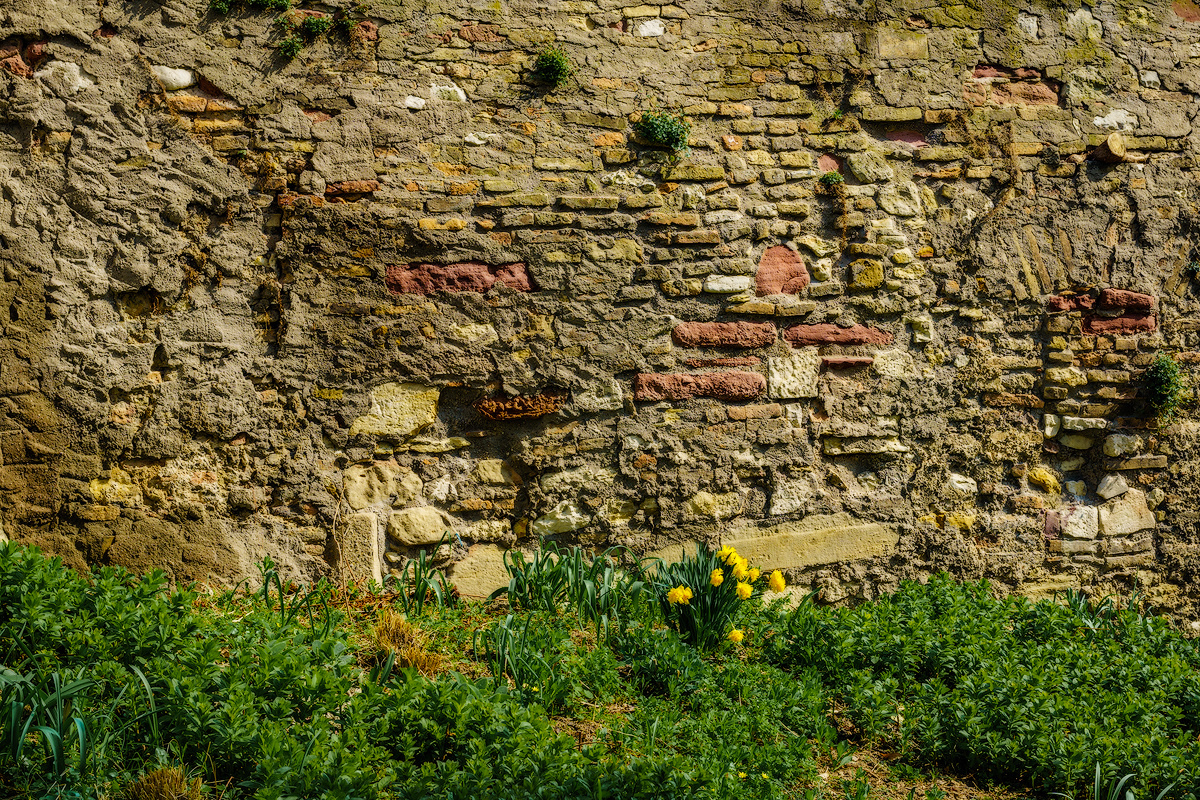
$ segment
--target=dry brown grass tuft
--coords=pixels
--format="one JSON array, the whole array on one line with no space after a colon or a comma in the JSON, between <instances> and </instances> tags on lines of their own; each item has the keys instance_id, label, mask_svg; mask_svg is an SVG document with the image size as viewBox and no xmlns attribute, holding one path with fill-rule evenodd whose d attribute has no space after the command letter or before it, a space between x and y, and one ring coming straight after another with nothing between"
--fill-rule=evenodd
<instances>
[{"instance_id":1,"label":"dry brown grass tuft","mask_svg":"<svg viewBox=\"0 0 1200 800\"><path fill-rule=\"evenodd\" d=\"M145 774L129 787L127 794L128 800L201 800L203 781L199 777L189 782L179 767L164 767Z\"/></svg>"},{"instance_id":2,"label":"dry brown grass tuft","mask_svg":"<svg viewBox=\"0 0 1200 800\"><path fill-rule=\"evenodd\" d=\"M395 654L394 666L398 668L414 668L424 676L431 677L443 670L445 658L441 655L427 650L428 636L418 628L410 623L404 616L390 609L383 609L371 633L373 649L377 661L383 661L389 653Z\"/></svg>"}]
</instances>

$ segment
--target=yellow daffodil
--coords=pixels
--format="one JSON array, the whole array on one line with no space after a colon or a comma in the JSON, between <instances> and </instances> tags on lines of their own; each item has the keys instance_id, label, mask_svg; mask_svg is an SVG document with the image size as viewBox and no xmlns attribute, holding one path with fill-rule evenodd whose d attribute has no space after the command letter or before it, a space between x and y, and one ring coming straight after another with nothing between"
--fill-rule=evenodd
<instances>
[{"instance_id":1,"label":"yellow daffodil","mask_svg":"<svg viewBox=\"0 0 1200 800\"><path fill-rule=\"evenodd\" d=\"M761 571L757 568L751 568L749 571L749 579L751 583L757 581L761 574Z\"/></svg>"},{"instance_id":2,"label":"yellow daffodil","mask_svg":"<svg viewBox=\"0 0 1200 800\"><path fill-rule=\"evenodd\" d=\"M711 574L710 579L710 584L714 587L720 586L724 580L724 572L720 569L714 569Z\"/></svg>"},{"instance_id":3,"label":"yellow daffodil","mask_svg":"<svg viewBox=\"0 0 1200 800\"><path fill-rule=\"evenodd\" d=\"M753 591L752 587L749 583L743 582L739 582L736 587L736 592L740 600L746 600L752 595Z\"/></svg>"},{"instance_id":4,"label":"yellow daffodil","mask_svg":"<svg viewBox=\"0 0 1200 800\"><path fill-rule=\"evenodd\" d=\"M733 547L727 545L720 548L716 553L716 557L722 561L728 563L728 559L730 555L736 553Z\"/></svg>"},{"instance_id":5,"label":"yellow daffodil","mask_svg":"<svg viewBox=\"0 0 1200 800\"><path fill-rule=\"evenodd\" d=\"M727 637L732 643L739 643L743 641L744 637L744 632L739 629L732 629Z\"/></svg>"},{"instance_id":6,"label":"yellow daffodil","mask_svg":"<svg viewBox=\"0 0 1200 800\"><path fill-rule=\"evenodd\" d=\"M733 565L741 558L733 547L730 546L722 549L727 549L727 553L723 557L724 562L728 565Z\"/></svg>"},{"instance_id":7,"label":"yellow daffodil","mask_svg":"<svg viewBox=\"0 0 1200 800\"><path fill-rule=\"evenodd\" d=\"M769 578L769 588L774 592L782 592L786 585L785 580L782 574L778 569L772 572Z\"/></svg>"},{"instance_id":8,"label":"yellow daffodil","mask_svg":"<svg viewBox=\"0 0 1200 800\"><path fill-rule=\"evenodd\" d=\"M732 571L735 578L742 580L747 577L749 572L748 567L748 563L746 559L738 557L738 559L733 565Z\"/></svg>"},{"instance_id":9,"label":"yellow daffodil","mask_svg":"<svg viewBox=\"0 0 1200 800\"><path fill-rule=\"evenodd\" d=\"M686 586L681 585L677 587L670 589L667 594L668 603L673 604L678 604L687 605L693 596L692 590Z\"/></svg>"}]
</instances>

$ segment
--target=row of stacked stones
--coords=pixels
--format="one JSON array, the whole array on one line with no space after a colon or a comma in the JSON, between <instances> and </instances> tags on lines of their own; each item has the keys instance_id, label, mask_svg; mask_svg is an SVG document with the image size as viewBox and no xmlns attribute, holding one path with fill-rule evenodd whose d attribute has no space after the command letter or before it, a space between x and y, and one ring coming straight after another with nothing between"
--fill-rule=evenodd
<instances>
[{"instance_id":1,"label":"row of stacked stones","mask_svg":"<svg viewBox=\"0 0 1200 800\"><path fill-rule=\"evenodd\" d=\"M1193 283L1194 117L1200 73L1200 11L1187 0L1137 7L967 6L899 0L866 13L853 4L732 10L691 2L635 4L582 0L547 9L517 2L326 4L287 13L347 18L349 35L319 38L289 62L276 53L281 28L271 14L211 12L203 0L177 0L147 15L125 1L90 10L21 7L0 28L0 113L7 170L0 181L0 249L11 306L0 364L5 530L82 561L167 566L177 578L231 583L268 552L299 575L381 580L421 549L435 547L462 593L482 596L504 582L503 553L549 540L673 557L692 542L724 543L831 600L869 596L943 568L1036 595L1073 586L1141 584L1160 607L1191 615L1186 591L1198 574L1196 426L1186 418L1160 431L1145 407L1139 376L1160 350L1192 364L1200 319ZM689 153L678 155L637 137L631 124L649 110L679 112L692 123ZM551 43L566 50L576 73L554 90L529 77L534 56Z\"/></svg>"}]
</instances>

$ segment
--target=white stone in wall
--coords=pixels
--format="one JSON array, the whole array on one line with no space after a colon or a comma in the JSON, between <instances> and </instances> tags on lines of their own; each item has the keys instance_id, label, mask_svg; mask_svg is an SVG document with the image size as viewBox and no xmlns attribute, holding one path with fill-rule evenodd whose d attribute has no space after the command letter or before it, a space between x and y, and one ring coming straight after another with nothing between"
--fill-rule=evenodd
<instances>
[{"instance_id":1,"label":"white stone in wall","mask_svg":"<svg viewBox=\"0 0 1200 800\"><path fill-rule=\"evenodd\" d=\"M1161 89L1161 80L1158 72L1153 70L1145 70L1140 73L1139 79L1142 86L1149 89Z\"/></svg>"},{"instance_id":2,"label":"white stone in wall","mask_svg":"<svg viewBox=\"0 0 1200 800\"><path fill-rule=\"evenodd\" d=\"M911 326L912 332L912 339L914 343L927 343L932 341L934 337L933 321L931 315L917 314L906 314L903 318L905 322Z\"/></svg>"},{"instance_id":3,"label":"white stone in wall","mask_svg":"<svg viewBox=\"0 0 1200 800\"><path fill-rule=\"evenodd\" d=\"M1140 120L1136 115L1124 109L1115 109L1103 116L1096 116L1093 121L1094 126L1102 129L1118 131L1131 131L1140 125Z\"/></svg>"},{"instance_id":4,"label":"white stone in wall","mask_svg":"<svg viewBox=\"0 0 1200 800\"><path fill-rule=\"evenodd\" d=\"M1072 495L1079 498L1086 496L1087 492L1087 485L1085 481L1079 480L1073 481L1065 481L1065 487L1067 492Z\"/></svg>"},{"instance_id":5,"label":"white stone in wall","mask_svg":"<svg viewBox=\"0 0 1200 800\"><path fill-rule=\"evenodd\" d=\"M507 585L509 577L504 560L506 549L496 544L478 544L471 547L464 558L455 563L449 570L449 578L462 596L472 598L486 598L496 589Z\"/></svg>"},{"instance_id":6,"label":"white stone in wall","mask_svg":"<svg viewBox=\"0 0 1200 800\"><path fill-rule=\"evenodd\" d=\"M35 73L34 77L62 94L73 95L82 90L96 85L92 78L76 64L71 62L53 60L47 66Z\"/></svg>"},{"instance_id":7,"label":"white stone in wall","mask_svg":"<svg viewBox=\"0 0 1200 800\"><path fill-rule=\"evenodd\" d=\"M1042 425L1042 429L1043 435L1047 438L1052 438L1059 433L1061 426L1061 416L1054 414L1043 414Z\"/></svg>"},{"instance_id":8,"label":"white stone in wall","mask_svg":"<svg viewBox=\"0 0 1200 800\"><path fill-rule=\"evenodd\" d=\"M1135 453L1142 448L1142 440L1138 436L1126 434L1113 434L1106 437L1104 445L1104 453L1111 457L1117 457L1128 454Z\"/></svg>"},{"instance_id":9,"label":"white stone in wall","mask_svg":"<svg viewBox=\"0 0 1200 800\"><path fill-rule=\"evenodd\" d=\"M874 355L874 362L872 366L876 373L883 378L909 380L917 377L914 360L911 354L904 350L897 349L882 351L877 351Z\"/></svg>"},{"instance_id":10,"label":"white stone in wall","mask_svg":"<svg viewBox=\"0 0 1200 800\"><path fill-rule=\"evenodd\" d=\"M788 399L817 396L817 384L820 372L821 358L817 347L804 347L795 349L788 356L772 356L767 359L769 396L773 399Z\"/></svg>"},{"instance_id":11,"label":"white stone in wall","mask_svg":"<svg viewBox=\"0 0 1200 800\"><path fill-rule=\"evenodd\" d=\"M1031 40L1035 40L1039 38L1039 17L1020 12L1017 21L1017 27L1025 38Z\"/></svg>"},{"instance_id":12,"label":"white stone in wall","mask_svg":"<svg viewBox=\"0 0 1200 800\"><path fill-rule=\"evenodd\" d=\"M1077 434L1067 434L1061 436L1058 440L1063 446L1078 450L1085 450L1091 448L1095 441L1089 437Z\"/></svg>"},{"instance_id":13,"label":"white stone in wall","mask_svg":"<svg viewBox=\"0 0 1200 800\"><path fill-rule=\"evenodd\" d=\"M425 108L427 102L425 99L415 96L410 95L405 98L404 104L406 108L413 110L420 110Z\"/></svg>"},{"instance_id":14,"label":"white stone in wall","mask_svg":"<svg viewBox=\"0 0 1200 800\"><path fill-rule=\"evenodd\" d=\"M1072 505L1062 512L1060 518L1061 532L1064 537L1075 539L1095 539L1098 532L1098 516L1096 507L1088 505Z\"/></svg>"},{"instance_id":15,"label":"white stone in wall","mask_svg":"<svg viewBox=\"0 0 1200 800\"><path fill-rule=\"evenodd\" d=\"M753 287L753 279L748 276L726 275L710 275L704 281L703 288L705 292L720 294L729 294L746 291Z\"/></svg>"},{"instance_id":16,"label":"white stone in wall","mask_svg":"<svg viewBox=\"0 0 1200 800\"><path fill-rule=\"evenodd\" d=\"M1097 489L1097 494L1101 497L1107 500L1118 496L1126 492L1130 489L1123 475L1117 474L1109 474L1102 479Z\"/></svg>"},{"instance_id":17,"label":"white stone in wall","mask_svg":"<svg viewBox=\"0 0 1200 800\"><path fill-rule=\"evenodd\" d=\"M1156 523L1155 515L1147 506L1145 493L1139 490L1129 489L1117 498L1110 500L1099 507L1099 529L1106 536L1120 536L1129 535L1142 530L1153 529Z\"/></svg>"},{"instance_id":18,"label":"white stone in wall","mask_svg":"<svg viewBox=\"0 0 1200 800\"><path fill-rule=\"evenodd\" d=\"M150 72L163 86L167 91L175 91L195 85L197 81L195 73L191 70L179 68L173 68L161 65L150 65Z\"/></svg>"},{"instance_id":19,"label":"white stone in wall","mask_svg":"<svg viewBox=\"0 0 1200 800\"><path fill-rule=\"evenodd\" d=\"M977 482L971 478L958 473L951 473L948 480L947 487L952 491L962 496L970 496L976 494L978 490Z\"/></svg>"},{"instance_id":20,"label":"white stone in wall","mask_svg":"<svg viewBox=\"0 0 1200 800\"><path fill-rule=\"evenodd\" d=\"M570 532L582 528L591 522L591 516L585 513L575 501L563 501L546 514L534 521L530 528L532 534L540 537L560 533Z\"/></svg>"},{"instance_id":21,"label":"white stone in wall","mask_svg":"<svg viewBox=\"0 0 1200 800\"><path fill-rule=\"evenodd\" d=\"M466 95L464 90L452 82L444 85L443 84L431 83L430 90L431 99L452 102L466 102Z\"/></svg>"},{"instance_id":22,"label":"white stone in wall","mask_svg":"<svg viewBox=\"0 0 1200 800\"><path fill-rule=\"evenodd\" d=\"M642 20L636 23L633 28L633 35L640 37L655 37L660 36L666 33L666 24L662 19L656 18Z\"/></svg>"},{"instance_id":23,"label":"white stone in wall","mask_svg":"<svg viewBox=\"0 0 1200 800\"><path fill-rule=\"evenodd\" d=\"M1108 420L1101 418L1094 418L1067 416L1063 416L1061 420L1062 428L1073 431L1096 430L1105 429L1108 425Z\"/></svg>"}]
</instances>

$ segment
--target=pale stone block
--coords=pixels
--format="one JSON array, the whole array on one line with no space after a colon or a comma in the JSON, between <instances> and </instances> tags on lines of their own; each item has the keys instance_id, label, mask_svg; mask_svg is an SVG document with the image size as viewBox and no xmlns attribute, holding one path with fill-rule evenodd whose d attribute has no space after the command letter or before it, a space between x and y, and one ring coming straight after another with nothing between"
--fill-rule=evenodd
<instances>
[{"instance_id":1,"label":"pale stone block","mask_svg":"<svg viewBox=\"0 0 1200 800\"><path fill-rule=\"evenodd\" d=\"M1100 418L1092 418L1068 416L1063 416L1061 422L1062 428L1073 431L1096 430L1107 428L1108 424L1107 420Z\"/></svg>"},{"instance_id":2,"label":"pale stone block","mask_svg":"<svg viewBox=\"0 0 1200 800\"><path fill-rule=\"evenodd\" d=\"M1106 500L1111 499L1125 493L1130 489L1123 475L1117 474L1109 474L1102 479L1097 489L1097 494Z\"/></svg>"},{"instance_id":3,"label":"pale stone block","mask_svg":"<svg viewBox=\"0 0 1200 800\"><path fill-rule=\"evenodd\" d=\"M382 565L376 515L371 513L360 513L347 516L340 548L340 566L346 578L361 582L369 582L382 583Z\"/></svg>"},{"instance_id":4,"label":"pale stone block","mask_svg":"<svg viewBox=\"0 0 1200 800\"><path fill-rule=\"evenodd\" d=\"M580 529L589 524L592 518L589 514L585 513L575 501L563 501L557 505L546 514L538 518L531 526L531 533L540 537L560 533L564 533Z\"/></svg>"},{"instance_id":5,"label":"pale stone block","mask_svg":"<svg viewBox=\"0 0 1200 800\"><path fill-rule=\"evenodd\" d=\"M747 291L752 288L753 278L748 276L726 275L711 275L704 280L703 291L716 294L729 294Z\"/></svg>"},{"instance_id":6,"label":"pale stone block","mask_svg":"<svg viewBox=\"0 0 1200 800\"><path fill-rule=\"evenodd\" d=\"M822 452L827 455L844 455L872 453L876 454L909 452L910 448L902 443L897 436L883 436L879 437L861 437L855 438L823 437L822 442Z\"/></svg>"},{"instance_id":7,"label":"pale stone block","mask_svg":"<svg viewBox=\"0 0 1200 800\"><path fill-rule=\"evenodd\" d=\"M1058 440L1063 446L1078 450L1085 450L1091 448L1095 441L1089 437L1077 434L1068 434L1061 436Z\"/></svg>"},{"instance_id":8,"label":"pale stone block","mask_svg":"<svg viewBox=\"0 0 1200 800\"><path fill-rule=\"evenodd\" d=\"M1094 539L1098 532L1098 518L1096 506L1087 505L1072 505L1062 512L1060 518L1061 532L1064 537L1074 539Z\"/></svg>"},{"instance_id":9,"label":"pale stone block","mask_svg":"<svg viewBox=\"0 0 1200 800\"><path fill-rule=\"evenodd\" d=\"M412 471L407 469L399 469L393 484L393 489L396 495L393 505L399 507L408 505L420 498L424 487L422 480Z\"/></svg>"},{"instance_id":10,"label":"pale stone block","mask_svg":"<svg viewBox=\"0 0 1200 800\"><path fill-rule=\"evenodd\" d=\"M1042 423L1042 427L1043 435L1047 438L1053 438L1059 433L1061 426L1061 416L1054 414L1043 414Z\"/></svg>"},{"instance_id":11,"label":"pale stone block","mask_svg":"<svg viewBox=\"0 0 1200 800\"><path fill-rule=\"evenodd\" d=\"M431 99L454 102L466 102L466 95L464 90L452 82L447 85L443 85L435 83L431 83L430 90Z\"/></svg>"},{"instance_id":12,"label":"pale stone block","mask_svg":"<svg viewBox=\"0 0 1200 800\"><path fill-rule=\"evenodd\" d=\"M575 405L582 411L592 413L608 410L620 410L623 406L623 391L619 382L614 378L605 378L589 385L579 392L573 393L572 398Z\"/></svg>"},{"instance_id":13,"label":"pale stone block","mask_svg":"<svg viewBox=\"0 0 1200 800\"><path fill-rule=\"evenodd\" d=\"M805 510L817 494L811 478L802 478L793 480L777 482L771 495L769 513L774 516L788 514Z\"/></svg>"},{"instance_id":14,"label":"pale stone block","mask_svg":"<svg viewBox=\"0 0 1200 800\"><path fill-rule=\"evenodd\" d=\"M906 59L927 60L929 56L928 36L926 33L886 28L879 28L878 33L878 43L879 57L883 59Z\"/></svg>"},{"instance_id":15,"label":"pale stone block","mask_svg":"<svg viewBox=\"0 0 1200 800\"><path fill-rule=\"evenodd\" d=\"M805 347L794 350L787 356L768 356L768 376L769 396L773 399L787 399L817 396L817 386L821 362L818 347Z\"/></svg>"},{"instance_id":16,"label":"pale stone block","mask_svg":"<svg viewBox=\"0 0 1200 800\"><path fill-rule=\"evenodd\" d=\"M343 473L343 492L346 502L352 509L359 510L375 505L389 502L393 493L394 469L386 463L358 464L346 468Z\"/></svg>"},{"instance_id":17,"label":"pale stone block","mask_svg":"<svg viewBox=\"0 0 1200 800\"><path fill-rule=\"evenodd\" d=\"M448 571L448 577L461 596L472 598L487 598L494 590L508 585L509 577L504 560L506 549L494 544L476 544L469 549L465 557L454 564Z\"/></svg>"},{"instance_id":18,"label":"pale stone block","mask_svg":"<svg viewBox=\"0 0 1200 800\"><path fill-rule=\"evenodd\" d=\"M882 351L877 351L874 356L873 370L883 378L903 380L910 380L916 376L915 364L912 355L906 351L897 349Z\"/></svg>"},{"instance_id":19,"label":"pale stone block","mask_svg":"<svg viewBox=\"0 0 1200 800\"><path fill-rule=\"evenodd\" d=\"M715 494L705 491L700 491L690 498L686 507L688 514L692 516L718 520L729 519L741 513L742 509L742 497L737 491L719 494Z\"/></svg>"},{"instance_id":20,"label":"pale stone block","mask_svg":"<svg viewBox=\"0 0 1200 800\"><path fill-rule=\"evenodd\" d=\"M482 520L471 525L465 535L467 539L476 542L505 542L512 539L512 523L507 520Z\"/></svg>"},{"instance_id":21,"label":"pale stone block","mask_svg":"<svg viewBox=\"0 0 1200 800\"><path fill-rule=\"evenodd\" d=\"M890 214L902 217L913 217L921 215L923 211L920 193L916 185L911 181L901 181L885 185L880 189L878 197L880 206Z\"/></svg>"},{"instance_id":22,"label":"pale stone block","mask_svg":"<svg viewBox=\"0 0 1200 800\"><path fill-rule=\"evenodd\" d=\"M438 543L448 531L453 529L453 520L444 512L432 507L426 506L395 511L389 517L387 527L388 538L403 546L418 546Z\"/></svg>"},{"instance_id":23,"label":"pale stone block","mask_svg":"<svg viewBox=\"0 0 1200 800\"><path fill-rule=\"evenodd\" d=\"M540 479L541 488L545 493L568 492L573 492L585 487L593 487L612 484L617 476L617 471L612 468L589 465L580 468L544 474Z\"/></svg>"},{"instance_id":24,"label":"pale stone block","mask_svg":"<svg viewBox=\"0 0 1200 800\"><path fill-rule=\"evenodd\" d=\"M1111 457L1117 457L1128 454L1136 453L1142 446L1142 442L1141 438L1135 435L1123 434L1113 434L1106 437L1104 445L1104 453Z\"/></svg>"},{"instance_id":25,"label":"pale stone block","mask_svg":"<svg viewBox=\"0 0 1200 800\"><path fill-rule=\"evenodd\" d=\"M408 437L432 423L436 418L439 392L437 388L414 383L398 383L393 382L377 385L371 391L371 406L369 412L352 423L349 435L388 435Z\"/></svg>"},{"instance_id":26,"label":"pale stone block","mask_svg":"<svg viewBox=\"0 0 1200 800\"><path fill-rule=\"evenodd\" d=\"M1065 481L1065 487L1067 492L1077 497L1084 497L1087 493L1087 485L1085 481L1079 480L1073 481Z\"/></svg>"},{"instance_id":27,"label":"pale stone block","mask_svg":"<svg viewBox=\"0 0 1200 800\"><path fill-rule=\"evenodd\" d=\"M848 514L814 515L795 522L787 522L767 528L746 527L733 530L722 542L731 545L754 566L764 570L793 568L845 562L882 556L895 547L899 540L899 534L889 527L876 523L864 523Z\"/></svg>"},{"instance_id":28,"label":"pale stone block","mask_svg":"<svg viewBox=\"0 0 1200 800\"><path fill-rule=\"evenodd\" d=\"M476 479L483 483L496 486L511 486L517 483L516 476L504 461L499 459L485 459L478 462L474 471Z\"/></svg>"},{"instance_id":29,"label":"pale stone block","mask_svg":"<svg viewBox=\"0 0 1200 800\"><path fill-rule=\"evenodd\" d=\"M412 110L422 110L426 105L426 99L410 95L405 98L404 103L405 107Z\"/></svg>"},{"instance_id":30,"label":"pale stone block","mask_svg":"<svg viewBox=\"0 0 1200 800\"><path fill-rule=\"evenodd\" d=\"M951 473L947 483L947 488L956 494L966 497L976 494L978 490L977 482L973 478L956 473Z\"/></svg>"},{"instance_id":31,"label":"pale stone block","mask_svg":"<svg viewBox=\"0 0 1200 800\"><path fill-rule=\"evenodd\" d=\"M1144 492L1130 488L1120 496L1105 503L1099 509L1099 530L1106 536L1120 536L1129 535L1142 530L1153 529L1156 522L1155 514L1148 508Z\"/></svg>"}]
</instances>

